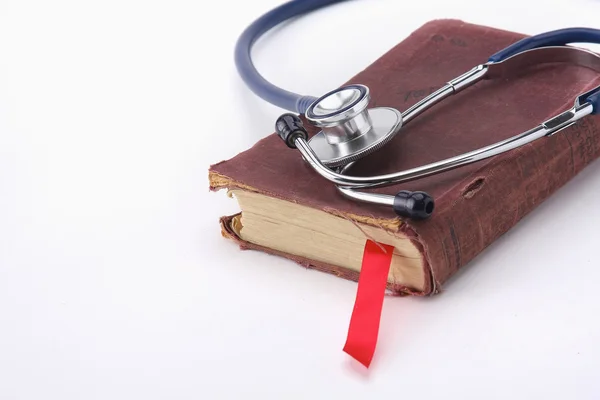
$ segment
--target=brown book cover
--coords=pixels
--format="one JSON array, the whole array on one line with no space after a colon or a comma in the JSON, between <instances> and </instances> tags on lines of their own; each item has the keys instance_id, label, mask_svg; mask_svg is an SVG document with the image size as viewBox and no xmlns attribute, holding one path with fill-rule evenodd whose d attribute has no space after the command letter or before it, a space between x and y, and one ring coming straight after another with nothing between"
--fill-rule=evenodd
<instances>
[{"instance_id":1,"label":"brown book cover","mask_svg":"<svg viewBox=\"0 0 600 400\"><path fill-rule=\"evenodd\" d=\"M436 200L434 216L424 221L405 221L396 216L391 208L358 203L342 197L333 185L320 177L307 166L297 151L287 148L275 133L265 137L248 150L209 168L210 190L239 188L300 204L393 232L402 232L410 238L423 254L427 282L423 291L415 291L400 286L388 285L394 292L421 295L437 294L449 278L567 182L599 155L600 118L589 115L574 126L522 147L471 165L415 181L372 190L379 193L394 194L403 189L428 191ZM352 170L353 175L376 175L410 168L460 154L518 134L571 107L577 95L600 84L600 77L594 72L578 66L565 64L548 64L526 70L518 78L483 81L446 100L417 118L399 132L393 140L382 149L359 162ZM447 82L478 64L484 63L490 55L523 38L521 34L454 20L436 20L426 24L347 82L368 85L372 94L371 106L388 106L404 110ZM241 248L260 250L292 259L303 265L353 280L358 280L358 273L340 267L298 257L245 242L230 227L231 217L222 217L222 234L239 242Z\"/></svg>"}]
</instances>

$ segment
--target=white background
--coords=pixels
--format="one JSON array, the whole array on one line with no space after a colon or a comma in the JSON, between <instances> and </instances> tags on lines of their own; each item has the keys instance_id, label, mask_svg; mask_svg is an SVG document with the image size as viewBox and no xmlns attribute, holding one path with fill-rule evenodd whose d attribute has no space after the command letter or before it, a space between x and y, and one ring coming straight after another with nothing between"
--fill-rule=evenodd
<instances>
[{"instance_id":1,"label":"white background","mask_svg":"<svg viewBox=\"0 0 600 400\"><path fill-rule=\"evenodd\" d=\"M295 266L292 262L256 252L242 252L219 234L218 217L238 211L237 204L222 192L208 192L208 165L233 156L269 133L280 110L257 99L240 83L232 58L235 40L246 25L281 1L147 1L135 0L69 1L0 0L0 399L146 399L332 398L503 399L555 398L592 399L600 398L600 252L600 163L593 164L468 266L436 298L386 298L377 353L369 371L342 352L357 284ZM335 6L290 24L256 45L256 66L273 82L291 90L318 95L344 82L424 23L435 18L453 18L531 34L573 25L600 27L598 0L528 1L431 1L363 0Z\"/></svg>"}]
</instances>

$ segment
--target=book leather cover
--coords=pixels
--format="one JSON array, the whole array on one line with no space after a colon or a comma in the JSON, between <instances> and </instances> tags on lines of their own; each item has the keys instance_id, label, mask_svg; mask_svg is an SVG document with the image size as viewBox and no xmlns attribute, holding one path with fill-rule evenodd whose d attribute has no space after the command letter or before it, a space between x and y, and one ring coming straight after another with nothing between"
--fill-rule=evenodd
<instances>
[{"instance_id":1,"label":"book leather cover","mask_svg":"<svg viewBox=\"0 0 600 400\"><path fill-rule=\"evenodd\" d=\"M391 208L358 203L345 198L336 191L335 187L312 171L296 150L287 148L274 132L234 158L211 166L209 172L210 189L240 188L315 208L345 218L379 227L395 234L402 233L410 237L424 255L427 286L420 293L394 284L388 287L396 292L423 295L436 294L450 277L600 155L600 119L589 115L575 125L556 134L511 151L468 166L415 181L372 190L379 193L394 194L403 189L428 191L435 198L436 206L433 216L426 221L406 221L396 216ZM362 160L351 170L353 175L377 175L410 168L460 154L518 134L571 107L577 95L598 85L600 78L596 72L569 64L546 64L523 72L517 78L483 81L451 97L407 124L385 148ZM520 34L454 20L435 20L424 25L346 83L363 83L371 89L371 106L391 106L403 111L449 80L486 61L488 56L525 37ZM359 274L340 267L305 259L247 243L236 237L230 226L231 217L223 217L221 222L224 235L238 241L242 248L255 249L290 258L307 267L314 268L356 281ZM318 131L312 128L309 132L312 136Z\"/></svg>"}]
</instances>

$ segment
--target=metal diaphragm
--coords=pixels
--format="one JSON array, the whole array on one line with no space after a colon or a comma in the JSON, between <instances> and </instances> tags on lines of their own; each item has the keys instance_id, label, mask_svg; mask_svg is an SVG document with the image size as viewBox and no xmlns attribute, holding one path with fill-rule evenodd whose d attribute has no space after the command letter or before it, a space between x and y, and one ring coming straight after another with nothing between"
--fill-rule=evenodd
<instances>
[{"instance_id":1,"label":"metal diaphragm","mask_svg":"<svg viewBox=\"0 0 600 400\"><path fill-rule=\"evenodd\" d=\"M311 104L305 114L307 120L322 130L309 140L309 145L323 164L329 167L335 167L345 165L374 152L390 141L402 126L402 115L399 111L392 108L382 107L367 109L370 100L369 89L363 85L349 85L334 90L321 97Z\"/></svg>"}]
</instances>

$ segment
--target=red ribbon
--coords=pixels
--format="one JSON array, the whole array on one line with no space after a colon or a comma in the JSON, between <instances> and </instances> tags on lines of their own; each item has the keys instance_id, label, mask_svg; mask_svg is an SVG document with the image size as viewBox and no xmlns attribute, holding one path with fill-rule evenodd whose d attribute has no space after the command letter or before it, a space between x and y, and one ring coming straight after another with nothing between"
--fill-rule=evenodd
<instances>
[{"instance_id":1,"label":"red ribbon","mask_svg":"<svg viewBox=\"0 0 600 400\"><path fill-rule=\"evenodd\" d=\"M364 250L355 303L349 327L347 340L343 350L358 361L368 368L371 363L376 347L384 296L394 247L367 240Z\"/></svg>"}]
</instances>

